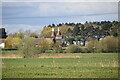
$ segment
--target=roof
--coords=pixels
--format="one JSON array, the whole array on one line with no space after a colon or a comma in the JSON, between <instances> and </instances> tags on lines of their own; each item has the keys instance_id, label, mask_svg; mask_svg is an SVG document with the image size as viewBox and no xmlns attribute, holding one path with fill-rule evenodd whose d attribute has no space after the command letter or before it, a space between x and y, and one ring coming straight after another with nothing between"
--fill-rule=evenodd
<instances>
[{"instance_id":1,"label":"roof","mask_svg":"<svg viewBox=\"0 0 120 80\"><path fill-rule=\"evenodd\" d=\"M41 43L39 42L45 39L46 38L35 38L35 43L37 44Z\"/></svg>"},{"instance_id":2,"label":"roof","mask_svg":"<svg viewBox=\"0 0 120 80\"><path fill-rule=\"evenodd\" d=\"M5 42L6 39L4 38L0 38L0 43Z\"/></svg>"}]
</instances>

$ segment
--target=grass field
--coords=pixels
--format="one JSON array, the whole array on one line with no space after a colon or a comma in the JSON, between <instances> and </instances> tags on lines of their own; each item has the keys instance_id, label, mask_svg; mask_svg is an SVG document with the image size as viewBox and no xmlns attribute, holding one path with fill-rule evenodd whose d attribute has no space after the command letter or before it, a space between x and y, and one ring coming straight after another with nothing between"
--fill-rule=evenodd
<instances>
[{"instance_id":1,"label":"grass field","mask_svg":"<svg viewBox=\"0 0 120 80\"><path fill-rule=\"evenodd\" d=\"M74 56L78 56L76 57L68 57L53 58L49 57L45 58L33 58L29 59L17 58L11 59L9 58L3 59L2 72L2 77L5 78L118 78L118 54L116 53L81 53L75 53L73 54L69 54L70 55ZM45 54L40 56L62 56L60 55L68 56L68 55L68 54L50 54Z\"/></svg>"}]
</instances>

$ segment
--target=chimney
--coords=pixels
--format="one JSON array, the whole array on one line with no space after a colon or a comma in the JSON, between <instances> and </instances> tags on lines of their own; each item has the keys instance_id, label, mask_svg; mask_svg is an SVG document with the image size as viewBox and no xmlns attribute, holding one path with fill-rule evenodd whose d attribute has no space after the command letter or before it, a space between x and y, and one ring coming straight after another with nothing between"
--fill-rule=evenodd
<instances>
[{"instance_id":1,"label":"chimney","mask_svg":"<svg viewBox=\"0 0 120 80\"><path fill-rule=\"evenodd\" d=\"M61 35L60 28L58 26L58 30L57 35Z\"/></svg>"},{"instance_id":2,"label":"chimney","mask_svg":"<svg viewBox=\"0 0 120 80\"><path fill-rule=\"evenodd\" d=\"M55 33L54 28L52 28L52 32L51 37L54 38L55 38Z\"/></svg>"}]
</instances>

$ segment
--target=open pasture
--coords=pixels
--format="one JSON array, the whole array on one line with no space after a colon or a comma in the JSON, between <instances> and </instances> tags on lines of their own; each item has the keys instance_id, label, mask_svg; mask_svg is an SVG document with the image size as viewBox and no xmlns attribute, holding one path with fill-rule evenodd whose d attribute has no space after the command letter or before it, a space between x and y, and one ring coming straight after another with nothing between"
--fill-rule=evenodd
<instances>
[{"instance_id":1,"label":"open pasture","mask_svg":"<svg viewBox=\"0 0 120 80\"><path fill-rule=\"evenodd\" d=\"M2 77L5 78L117 78L118 76L118 54L116 53L81 53L76 53L72 54L69 54L69 55L74 56L78 56L76 57L57 57L52 58L51 56L55 56L66 55L64 56L68 55L68 54L59 54L61 55L55 54L50 54L52 55L47 54L41 55L42 58L27 58L26 59L22 58L3 58L2 61ZM48 56L46 57L48 58L43 58L45 55L45 57Z\"/></svg>"}]
</instances>

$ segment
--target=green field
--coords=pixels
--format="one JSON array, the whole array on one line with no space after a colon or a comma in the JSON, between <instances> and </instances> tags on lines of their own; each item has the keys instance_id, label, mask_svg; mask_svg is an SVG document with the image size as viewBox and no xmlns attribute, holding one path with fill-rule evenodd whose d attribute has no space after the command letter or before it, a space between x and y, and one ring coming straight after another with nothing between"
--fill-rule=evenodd
<instances>
[{"instance_id":1,"label":"green field","mask_svg":"<svg viewBox=\"0 0 120 80\"><path fill-rule=\"evenodd\" d=\"M73 58L75 57L68 58L70 57L64 58L36 58L22 59L24 58L9 59L9 58L1 60L3 61L2 70L2 77L5 78L118 78L118 54L116 53L83 53L73 53L75 54L68 54L73 56L80 56L78 57ZM61 55L53 54L50 56L59 56ZM44 55L40 55L43 56L49 56L51 55L46 54ZM69 55L67 54L61 54L64 55Z\"/></svg>"}]
</instances>

